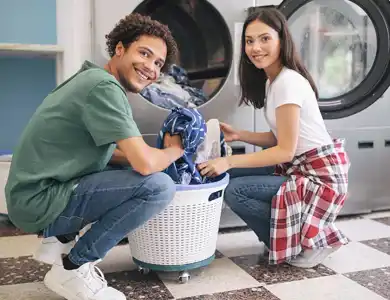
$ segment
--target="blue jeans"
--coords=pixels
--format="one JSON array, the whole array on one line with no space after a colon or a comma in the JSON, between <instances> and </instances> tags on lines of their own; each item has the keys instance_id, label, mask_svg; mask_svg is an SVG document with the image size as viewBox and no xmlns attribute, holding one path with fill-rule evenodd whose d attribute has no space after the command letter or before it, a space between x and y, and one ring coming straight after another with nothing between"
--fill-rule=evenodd
<instances>
[{"instance_id":1,"label":"blue jeans","mask_svg":"<svg viewBox=\"0 0 390 300\"><path fill-rule=\"evenodd\" d=\"M173 199L176 188L171 178L163 173L158 173L148 176L143 176L128 168L114 168L82 177L75 189L67 206L63 212L49 227L44 230L44 237L75 234L86 225L95 222L92 226L78 241L68 256L70 261L77 265L95 261L104 257L109 250L114 247L129 233L166 208Z\"/></svg>"},{"instance_id":2,"label":"blue jeans","mask_svg":"<svg viewBox=\"0 0 390 300\"><path fill-rule=\"evenodd\" d=\"M233 169L229 172L231 177L230 182L225 191L225 202L256 234L261 242L262 240L269 249L270 239L270 224L272 199L278 191L281 185L285 182L287 178L282 176L275 176L271 174L274 172L274 167L266 167L264 168L242 169Z\"/></svg>"}]
</instances>

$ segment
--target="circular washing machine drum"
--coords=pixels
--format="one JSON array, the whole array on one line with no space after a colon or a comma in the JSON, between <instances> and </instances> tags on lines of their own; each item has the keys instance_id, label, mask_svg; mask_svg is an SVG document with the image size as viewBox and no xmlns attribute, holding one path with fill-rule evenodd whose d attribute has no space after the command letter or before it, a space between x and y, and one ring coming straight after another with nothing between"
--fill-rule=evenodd
<instances>
[{"instance_id":1,"label":"circular washing machine drum","mask_svg":"<svg viewBox=\"0 0 390 300\"><path fill-rule=\"evenodd\" d=\"M106 49L104 36L110 31L121 18L132 12L148 15L164 24L168 25L179 47L179 61L176 67L161 76L158 82L147 87L139 94L127 94L133 111L133 116L145 139L148 143L155 144L156 137L165 119L176 102L180 107L197 107L206 119L217 118L226 122L231 122L238 119L234 125L253 131L253 124L247 121L253 119L253 111L246 110L237 117L239 98L239 87L237 83L237 60L232 57L238 57L234 47L240 39L241 32L237 29L236 22L242 23L246 15L246 9L253 4L252 0L233 1L227 5L225 0L148 0L142 1L118 0L114 7L105 0L95 0L95 40L94 44L95 50L94 56L98 63L102 64L106 62L109 57L106 53ZM166 101L160 96L166 93L176 95L180 98L175 102L170 96ZM183 71L184 77L174 76Z\"/></svg>"},{"instance_id":2,"label":"circular washing machine drum","mask_svg":"<svg viewBox=\"0 0 390 300\"><path fill-rule=\"evenodd\" d=\"M317 85L320 97L319 103L324 119L335 119L344 118L355 114L367 108L380 98L388 88L390 84L390 70L389 66L390 48L390 0L289 0L279 1L275 0L279 3L277 8L283 12L287 18L292 35L304 64L309 71ZM249 8L249 14L264 7L261 6Z\"/></svg>"}]
</instances>

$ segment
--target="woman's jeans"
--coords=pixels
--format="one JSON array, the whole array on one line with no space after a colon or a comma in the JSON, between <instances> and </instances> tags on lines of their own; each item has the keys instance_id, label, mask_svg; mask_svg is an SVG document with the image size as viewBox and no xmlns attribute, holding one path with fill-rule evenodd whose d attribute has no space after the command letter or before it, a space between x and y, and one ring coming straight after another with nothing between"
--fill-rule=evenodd
<instances>
[{"instance_id":1,"label":"woman's jeans","mask_svg":"<svg viewBox=\"0 0 390 300\"><path fill-rule=\"evenodd\" d=\"M90 229L80 238L68 256L71 261L77 265L95 261L104 257L109 250L115 246L129 233L163 210L173 199L176 188L174 183L170 177L163 173L158 173L148 176L141 176L130 168L118 168L110 169L83 177L75 189L67 206L60 216L44 231L44 237L57 236L74 237L82 228L88 224L94 223Z\"/></svg>"},{"instance_id":2,"label":"woman's jeans","mask_svg":"<svg viewBox=\"0 0 390 300\"><path fill-rule=\"evenodd\" d=\"M272 199L277 193L281 185L285 182L287 178L282 176L276 176L272 175L274 171L274 167L266 167L264 168L242 169L233 169L229 172L231 177L230 182L225 191L225 202L256 234L261 242L262 240L269 249L270 239L270 224Z\"/></svg>"}]
</instances>

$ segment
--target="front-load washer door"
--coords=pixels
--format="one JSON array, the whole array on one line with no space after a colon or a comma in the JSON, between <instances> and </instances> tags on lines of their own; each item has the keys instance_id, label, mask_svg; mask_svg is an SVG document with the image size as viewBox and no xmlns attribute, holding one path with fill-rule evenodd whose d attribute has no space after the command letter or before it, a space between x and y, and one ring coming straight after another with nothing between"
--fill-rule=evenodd
<instances>
[{"instance_id":1,"label":"front-load washer door","mask_svg":"<svg viewBox=\"0 0 390 300\"><path fill-rule=\"evenodd\" d=\"M370 106L381 97L390 85L390 70L389 66L390 48L390 2L386 0L285 0L276 7L286 15L292 35L304 64L312 75L319 91L319 104L325 119L333 119L344 118L357 113ZM249 14L263 7L256 6L249 9Z\"/></svg>"},{"instance_id":2,"label":"front-load washer door","mask_svg":"<svg viewBox=\"0 0 390 300\"><path fill-rule=\"evenodd\" d=\"M217 118L221 121L230 123L235 127L254 131L254 111L252 107L238 107L240 93L237 78L237 61L240 49L239 44L241 37L240 25L247 14L247 9L255 4L253 0L230 1L228 6L226 0L147 0L143 1L117 0L114 6L105 0L94 0L94 40L93 44L95 61L101 65L105 64L109 58L106 51L106 44L105 35L110 32L118 21L128 14L134 12L150 16L164 24L168 25L178 45L179 51L179 60L176 68L171 69L160 77L158 82L147 87L139 94L128 94L129 101L133 110L133 115L135 120L146 140L153 144L164 120L173 107L197 107L206 119ZM246 145L244 151L251 151L253 146Z\"/></svg>"}]
</instances>

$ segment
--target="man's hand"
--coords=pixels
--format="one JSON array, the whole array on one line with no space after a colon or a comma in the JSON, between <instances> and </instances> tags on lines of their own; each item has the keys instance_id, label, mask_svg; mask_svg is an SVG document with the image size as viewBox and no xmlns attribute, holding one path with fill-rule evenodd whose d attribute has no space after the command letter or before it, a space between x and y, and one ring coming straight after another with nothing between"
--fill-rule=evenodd
<instances>
[{"instance_id":1,"label":"man's hand","mask_svg":"<svg viewBox=\"0 0 390 300\"><path fill-rule=\"evenodd\" d=\"M169 133L165 133L164 138L164 148L178 148L183 149L183 147L180 135L175 135L171 136Z\"/></svg>"}]
</instances>

